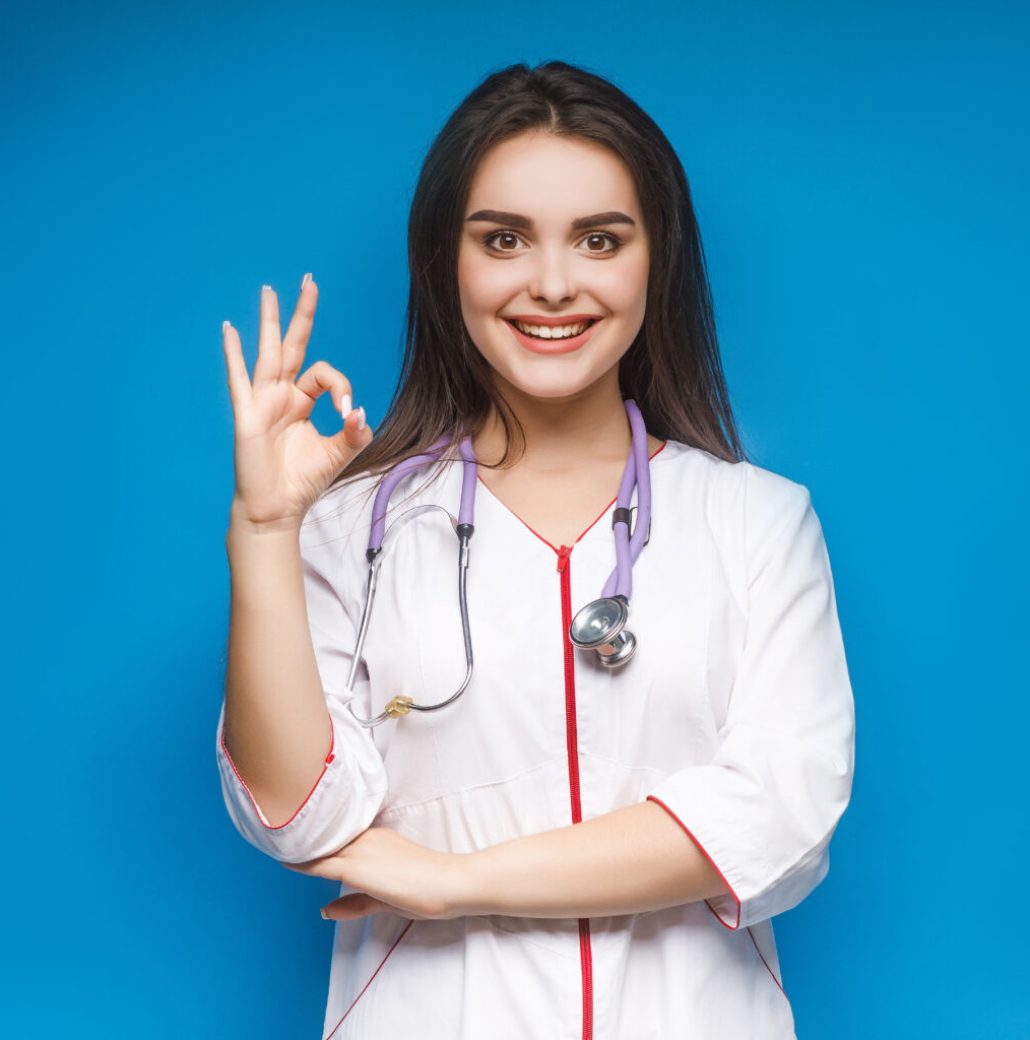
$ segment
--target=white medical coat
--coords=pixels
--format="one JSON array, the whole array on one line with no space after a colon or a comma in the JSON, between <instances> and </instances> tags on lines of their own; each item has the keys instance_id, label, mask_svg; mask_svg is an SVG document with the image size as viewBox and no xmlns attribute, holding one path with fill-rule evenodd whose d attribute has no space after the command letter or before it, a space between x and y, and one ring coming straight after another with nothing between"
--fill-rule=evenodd
<instances>
[{"instance_id":1,"label":"white medical coat","mask_svg":"<svg viewBox=\"0 0 1030 1040\"><path fill-rule=\"evenodd\" d=\"M465 694L445 709L401 717L369 730L350 717L346 685L366 581L372 476L327 492L308 512L300 535L310 629L333 728L333 744L320 779L289 821L270 827L225 751L220 716L215 749L227 812L244 838L277 861L300 862L330 854L375 822L437 851L468 852L652 799L698 844L733 893L651 912L587 919L551 919L490 915L419 921L388 913L336 923L323 1038L376 1040L416 1035L425 1040L733 1040L794 1038L793 1014L781 977L771 919L802 901L828 873L830 839L850 797L854 755L854 706L824 536L806 486L748 462L730 463L687 444L669 440L651 456L652 516L651 536L634 566L629 628L639 640L634 658L613 672L567 640L572 614L600 594L615 561L610 505L570 547L549 544L478 480L467 587L475 669ZM466 674L457 584L457 538L445 514L435 511L411 519L384 561L354 693L355 710L368 719L399 693L429 705L451 696ZM457 515L463 467L453 460L427 485L427 469L406 476L392 495L387 522L417 503L438 502Z\"/></svg>"}]
</instances>

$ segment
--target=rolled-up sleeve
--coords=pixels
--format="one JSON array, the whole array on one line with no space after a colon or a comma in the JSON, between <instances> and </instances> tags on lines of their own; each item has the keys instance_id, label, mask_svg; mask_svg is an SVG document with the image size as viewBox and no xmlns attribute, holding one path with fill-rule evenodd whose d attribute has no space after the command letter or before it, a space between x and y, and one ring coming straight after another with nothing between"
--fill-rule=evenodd
<instances>
[{"instance_id":1,"label":"rolled-up sleeve","mask_svg":"<svg viewBox=\"0 0 1030 1040\"><path fill-rule=\"evenodd\" d=\"M716 753L710 763L687 767L666 777L646 795L674 817L714 866L731 892L705 901L722 924L731 929L745 927L795 907L825 878L829 868L829 842L850 798L854 764L854 703L837 612L833 580L821 524L813 508L807 487L744 462L744 539L747 615L744 643Z\"/></svg>"},{"instance_id":2,"label":"rolled-up sleeve","mask_svg":"<svg viewBox=\"0 0 1030 1040\"><path fill-rule=\"evenodd\" d=\"M340 580L344 538L339 537L339 514L328 510L325 522L318 519L316 503L305 519L300 540L308 623L327 706L326 737L328 748L324 768L304 800L286 821L273 827L236 768L224 742L224 698L217 725L216 756L224 801L232 822L243 837L261 851L282 862L301 862L325 856L344 846L369 827L385 801L388 785L385 764L369 730L361 726L348 708L367 718L370 714L370 680L365 660L360 661L352 691L345 688L356 643L356 627L333 584Z\"/></svg>"}]
</instances>

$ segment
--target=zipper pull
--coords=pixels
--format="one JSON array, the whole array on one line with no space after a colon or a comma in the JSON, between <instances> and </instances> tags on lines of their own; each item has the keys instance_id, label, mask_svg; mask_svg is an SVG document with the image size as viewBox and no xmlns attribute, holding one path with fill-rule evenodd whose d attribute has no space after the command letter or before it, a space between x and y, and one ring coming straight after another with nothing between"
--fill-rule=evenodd
<instances>
[{"instance_id":1,"label":"zipper pull","mask_svg":"<svg viewBox=\"0 0 1030 1040\"><path fill-rule=\"evenodd\" d=\"M573 547L564 545L559 548L558 552L557 565L556 569L558 573L563 573L566 569L568 559Z\"/></svg>"}]
</instances>

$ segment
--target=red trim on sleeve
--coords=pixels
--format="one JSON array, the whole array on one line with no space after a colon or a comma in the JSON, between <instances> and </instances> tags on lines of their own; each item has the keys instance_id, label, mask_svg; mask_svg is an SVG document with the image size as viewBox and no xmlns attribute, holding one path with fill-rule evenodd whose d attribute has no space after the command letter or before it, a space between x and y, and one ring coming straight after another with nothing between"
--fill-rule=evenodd
<instances>
[{"instance_id":1,"label":"red trim on sleeve","mask_svg":"<svg viewBox=\"0 0 1030 1040\"><path fill-rule=\"evenodd\" d=\"M277 825L270 825L249 788L236 767L225 743L224 730L223 724L220 743L222 750L234 773L247 794L262 825L267 830L273 831L283 828L295 819L298 814L308 802L324 776L329 763L334 760L335 730L331 715L329 715L331 738L330 747L325 759L325 764L322 771L309 792L291 816L284 823Z\"/></svg>"},{"instance_id":2,"label":"red trim on sleeve","mask_svg":"<svg viewBox=\"0 0 1030 1040\"><path fill-rule=\"evenodd\" d=\"M694 842L719 875L729 890L729 893L735 901L737 906L736 922L732 925L728 924L711 905L709 899L705 899L706 905L720 923L729 930L739 930L740 922L741 901L721 870L704 847L678 816L660 799L652 795L648 795L647 800L653 801L666 811L680 826Z\"/></svg>"}]
</instances>

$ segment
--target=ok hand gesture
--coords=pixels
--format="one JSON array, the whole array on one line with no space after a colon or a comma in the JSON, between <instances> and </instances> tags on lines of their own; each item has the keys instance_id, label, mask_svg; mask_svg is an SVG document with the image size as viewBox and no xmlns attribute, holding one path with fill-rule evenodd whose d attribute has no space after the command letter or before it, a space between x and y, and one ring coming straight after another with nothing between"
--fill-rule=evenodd
<instances>
[{"instance_id":1,"label":"ok hand gesture","mask_svg":"<svg viewBox=\"0 0 1030 1040\"><path fill-rule=\"evenodd\" d=\"M352 410L352 386L345 375L323 360L316 361L297 379L311 333L319 289L307 274L285 337L281 339L277 296L269 286L263 286L260 307L259 347L252 383L249 379L239 335L229 322L223 323L223 342L235 428L235 489L232 507L232 522L246 527L266 529L298 526L308 509L346 465L374 438L365 421L363 408ZM333 436L323 437L308 419L316 400L327 389L344 420L344 427Z\"/></svg>"}]
</instances>

